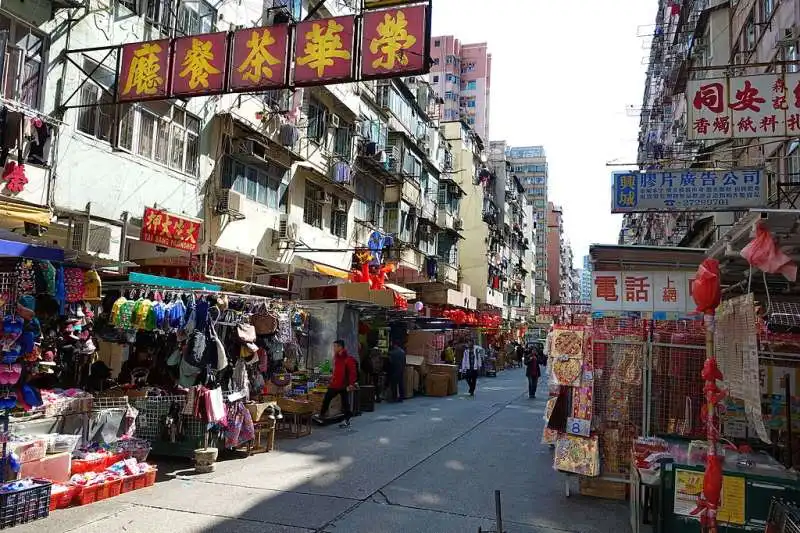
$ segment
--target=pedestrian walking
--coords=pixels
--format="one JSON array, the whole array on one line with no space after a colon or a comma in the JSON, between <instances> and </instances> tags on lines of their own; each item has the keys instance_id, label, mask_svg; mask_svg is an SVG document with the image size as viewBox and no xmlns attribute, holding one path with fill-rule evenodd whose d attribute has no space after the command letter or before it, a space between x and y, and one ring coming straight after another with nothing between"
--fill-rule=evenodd
<instances>
[{"instance_id":1,"label":"pedestrian walking","mask_svg":"<svg viewBox=\"0 0 800 533\"><path fill-rule=\"evenodd\" d=\"M464 350L461 366L461 370L464 374L469 388L469 392L470 396L474 396L477 380L479 370L483 364L482 350L479 350L475 345L474 340L470 340L467 346Z\"/></svg>"},{"instance_id":2,"label":"pedestrian walking","mask_svg":"<svg viewBox=\"0 0 800 533\"><path fill-rule=\"evenodd\" d=\"M523 368L524 350L523 346L519 343L517 343L516 350L516 357L515 366L519 368Z\"/></svg>"},{"instance_id":3,"label":"pedestrian walking","mask_svg":"<svg viewBox=\"0 0 800 533\"><path fill-rule=\"evenodd\" d=\"M349 399L349 392L356 390L357 370L355 359L346 351L344 340L336 340L333 344L334 355L333 360L333 374L327 390L323 399L320 413L314 417L315 421L320 424L324 423L331 402L338 394L341 399L342 410L345 418L340 427L349 427L352 415Z\"/></svg>"},{"instance_id":4,"label":"pedestrian walking","mask_svg":"<svg viewBox=\"0 0 800 533\"><path fill-rule=\"evenodd\" d=\"M535 398L539 379L541 375L541 372L538 359L534 353L529 356L526 363L526 373L528 384L529 398Z\"/></svg>"},{"instance_id":5,"label":"pedestrian walking","mask_svg":"<svg viewBox=\"0 0 800 533\"><path fill-rule=\"evenodd\" d=\"M399 341L395 340L392 343L392 347L388 354L390 362L390 369L389 378L392 400L398 402L402 402L405 396L405 381L404 377L406 364L406 353L401 346Z\"/></svg>"}]
</instances>

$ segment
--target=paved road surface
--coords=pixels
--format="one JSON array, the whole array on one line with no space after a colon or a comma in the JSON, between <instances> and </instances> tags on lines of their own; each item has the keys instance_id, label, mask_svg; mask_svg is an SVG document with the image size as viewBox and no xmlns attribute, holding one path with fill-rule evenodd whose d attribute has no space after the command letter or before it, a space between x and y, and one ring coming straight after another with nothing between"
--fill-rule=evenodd
<instances>
[{"instance_id":1,"label":"paved road surface","mask_svg":"<svg viewBox=\"0 0 800 533\"><path fill-rule=\"evenodd\" d=\"M523 370L501 371L497 378L481 378L474 400L462 394L446 398L419 397L400 404L379 404L376 411L354 419L351 431L332 427L315 429L312 436L294 441L278 440L278 451L249 458L220 462L215 473L195 476L188 466L161 467L160 477L166 478L155 486L87 506L58 511L49 518L13 529L20 533L100 533L117 532L140 533L476 533L479 527L494 531L494 489L501 490L506 533L625 533L629 531L624 504L574 496L565 499L563 477L552 470L552 452L540 443L544 399L528 400Z\"/></svg>"}]
</instances>

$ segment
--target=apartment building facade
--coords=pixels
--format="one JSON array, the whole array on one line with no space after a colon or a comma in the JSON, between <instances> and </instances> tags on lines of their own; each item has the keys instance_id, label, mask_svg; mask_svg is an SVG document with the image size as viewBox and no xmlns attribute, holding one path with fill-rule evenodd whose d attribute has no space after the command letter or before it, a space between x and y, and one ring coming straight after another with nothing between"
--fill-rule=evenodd
<instances>
[{"instance_id":1,"label":"apartment building facade","mask_svg":"<svg viewBox=\"0 0 800 533\"><path fill-rule=\"evenodd\" d=\"M346 279L353 264L353 249L369 247L373 239L393 236L399 279L458 287L458 226L438 225L440 212L458 213L459 190L448 189L441 173L452 164L449 146L439 128L437 101L425 76L272 91L221 95L113 105L117 45L171 36L191 35L303 18L308 12L310 3L245 0L233 6L151 0L141 3L118 1L59 9L48 3L13 3L0 7L0 22L7 28L13 62L7 64L2 104L20 116L43 121L49 136L44 144L43 164L26 164L27 182L21 191L3 191L4 199L55 214L46 240L105 259L135 261L141 270L187 278L199 276L243 286L293 292ZM150 207L203 222L195 255L139 241L144 209ZM446 258L442 280L429 274L429 259ZM332 5L319 8L316 18L344 14L348 7ZM3 218L4 229L19 230L19 219ZM47 62L58 57L54 67Z\"/></svg>"},{"instance_id":2,"label":"apartment building facade","mask_svg":"<svg viewBox=\"0 0 800 533\"><path fill-rule=\"evenodd\" d=\"M523 147L509 147L506 156L524 189L528 204L532 206L534 218L532 224L536 232L535 241L535 297L537 306L546 305L550 302L550 288L548 284L548 258L547 235L548 197L548 170L545 149L541 146L527 146Z\"/></svg>"},{"instance_id":3,"label":"apartment building facade","mask_svg":"<svg viewBox=\"0 0 800 533\"><path fill-rule=\"evenodd\" d=\"M768 181L768 208L795 208L792 193L800 179L800 146L795 137L760 136L725 141L690 138L689 106L693 105L694 95L687 95L688 81L734 76L797 72L800 41L800 2L793 0L778 2L771 0L751 0L735 2L712 0L694 0L675 7L671 1L659 2L650 54L640 122L638 163L641 169L717 168L764 167ZM707 247L719 240L741 215L736 212L674 212L625 214L619 240L623 244L674 245Z\"/></svg>"},{"instance_id":4,"label":"apartment building facade","mask_svg":"<svg viewBox=\"0 0 800 533\"><path fill-rule=\"evenodd\" d=\"M440 117L442 121L455 121L464 120L487 146L489 141L491 72L491 55L488 51L487 43L464 44L453 36L437 36L432 38L431 47L432 66L430 77L438 95L443 101Z\"/></svg>"}]
</instances>

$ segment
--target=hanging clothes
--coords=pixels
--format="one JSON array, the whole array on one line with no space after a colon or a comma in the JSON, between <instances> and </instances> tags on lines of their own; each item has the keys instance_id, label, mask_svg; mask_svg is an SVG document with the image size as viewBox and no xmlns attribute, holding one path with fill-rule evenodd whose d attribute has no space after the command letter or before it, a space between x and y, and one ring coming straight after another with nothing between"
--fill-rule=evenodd
<instances>
[{"instance_id":1,"label":"hanging clothes","mask_svg":"<svg viewBox=\"0 0 800 533\"><path fill-rule=\"evenodd\" d=\"M243 402L237 401L230 406L230 412L228 418L228 424L225 431L225 444L227 448L236 448L249 441L253 440L255 433L252 417L248 409L246 409Z\"/></svg>"},{"instance_id":2,"label":"hanging clothes","mask_svg":"<svg viewBox=\"0 0 800 533\"><path fill-rule=\"evenodd\" d=\"M27 162L39 165L47 165L48 161L45 157L45 145L51 136L50 127L38 118L34 118L31 122L32 133L29 153L27 158Z\"/></svg>"}]
</instances>

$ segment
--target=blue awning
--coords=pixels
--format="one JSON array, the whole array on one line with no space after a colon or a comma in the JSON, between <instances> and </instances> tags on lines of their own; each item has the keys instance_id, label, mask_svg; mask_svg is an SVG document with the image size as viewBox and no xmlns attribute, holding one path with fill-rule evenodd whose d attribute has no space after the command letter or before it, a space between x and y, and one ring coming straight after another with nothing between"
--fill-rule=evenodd
<instances>
[{"instance_id":1,"label":"blue awning","mask_svg":"<svg viewBox=\"0 0 800 533\"><path fill-rule=\"evenodd\" d=\"M0 257L9 257L33 259L60 262L64 262L64 251L59 248L52 248L23 242L0 239Z\"/></svg>"},{"instance_id":2,"label":"blue awning","mask_svg":"<svg viewBox=\"0 0 800 533\"><path fill-rule=\"evenodd\" d=\"M217 291L221 291L221 286L217 284L202 282L197 282L142 273L133 272L129 274L128 279L130 283L175 289L196 290Z\"/></svg>"}]
</instances>

